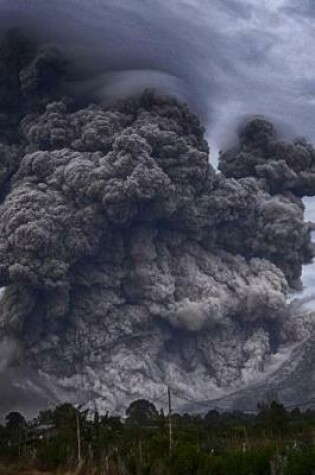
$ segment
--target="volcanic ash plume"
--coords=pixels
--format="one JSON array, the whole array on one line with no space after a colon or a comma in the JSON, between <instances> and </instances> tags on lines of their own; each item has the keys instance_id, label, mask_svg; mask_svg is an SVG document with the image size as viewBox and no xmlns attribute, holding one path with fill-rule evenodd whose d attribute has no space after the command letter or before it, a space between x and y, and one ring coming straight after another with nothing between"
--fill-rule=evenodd
<instances>
[{"instance_id":1,"label":"volcanic ash plume","mask_svg":"<svg viewBox=\"0 0 315 475\"><path fill-rule=\"evenodd\" d=\"M81 100L64 95L63 83L68 63L55 49L41 50L16 34L9 34L1 48L0 121L0 284L5 290L0 300L1 358L6 347L10 349L9 361L17 365L22 361L58 386L88 392L90 400L102 401L107 407L118 408L128 400L139 395L156 396L170 382L174 390L192 397L207 397L213 389L236 387L264 370L283 344L295 343L309 337L315 331L308 314L296 319L285 299L291 287L297 287L303 263L311 260L310 226L303 221L304 209L301 196L314 194L315 150L302 140L288 144L278 140L272 125L263 119L254 119L241 130L239 145L221 155L219 174L209 164L208 146L198 119L184 103L149 91L107 107L97 104L84 104Z\"/></svg>"}]
</instances>

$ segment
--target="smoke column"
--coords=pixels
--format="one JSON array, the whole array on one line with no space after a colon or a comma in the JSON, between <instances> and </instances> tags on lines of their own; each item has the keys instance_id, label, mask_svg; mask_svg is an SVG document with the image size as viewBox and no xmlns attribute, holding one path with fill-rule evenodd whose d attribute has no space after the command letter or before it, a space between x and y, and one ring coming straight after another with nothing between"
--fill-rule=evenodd
<instances>
[{"instance_id":1,"label":"smoke column","mask_svg":"<svg viewBox=\"0 0 315 475\"><path fill-rule=\"evenodd\" d=\"M268 368L283 349L310 340L313 334L313 315L288 306L286 299L290 291L299 289L302 264L312 260L311 227L304 221L302 196L314 196L315 151L307 141L293 138L297 132L315 140L311 124L314 113L312 60L314 43L311 27L312 12L307 3L287 1L213 1L170 2L109 1L36 1L0 1L2 30L18 25L33 35L30 43L12 35L1 48L2 81L0 98L3 115L1 124L0 173L0 285L6 288L1 299L2 371L27 361L27 373L38 391L57 391L56 398L63 399L66 391L80 393L84 403L97 400L99 405L119 409L133 393L157 396L163 385L172 383L178 394L196 400L234 389L251 381ZM220 175L209 163L209 151L205 136L215 154L220 147L225 151L219 158ZM141 92L149 86L158 92ZM206 127L205 132L195 113Z\"/></svg>"}]
</instances>

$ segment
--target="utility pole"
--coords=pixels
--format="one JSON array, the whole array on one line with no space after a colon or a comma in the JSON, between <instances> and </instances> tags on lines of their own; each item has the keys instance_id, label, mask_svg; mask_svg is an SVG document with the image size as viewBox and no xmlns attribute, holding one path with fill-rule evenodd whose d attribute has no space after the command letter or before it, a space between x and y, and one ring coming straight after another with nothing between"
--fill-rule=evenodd
<instances>
[{"instance_id":1,"label":"utility pole","mask_svg":"<svg viewBox=\"0 0 315 475\"><path fill-rule=\"evenodd\" d=\"M171 393L169 385L168 387L168 407L169 411L168 415L169 429L169 454L171 457L172 453L172 420L171 418L172 414L171 397Z\"/></svg>"},{"instance_id":2,"label":"utility pole","mask_svg":"<svg viewBox=\"0 0 315 475\"><path fill-rule=\"evenodd\" d=\"M80 421L79 414L80 414L79 410L76 410L76 426L77 444L77 452L78 464L82 463L81 462L81 440L80 425Z\"/></svg>"},{"instance_id":3,"label":"utility pole","mask_svg":"<svg viewBox=\"0 0 315 475\"><path fill-rule=\"evenodd\" d=\"M248 440L247 437L247 433L246 428L247 427L243 426L244 434L243 450L243 452L245 452L247 451L247 444L248 446L247 442Z\"/></svg>"}]
</instances>

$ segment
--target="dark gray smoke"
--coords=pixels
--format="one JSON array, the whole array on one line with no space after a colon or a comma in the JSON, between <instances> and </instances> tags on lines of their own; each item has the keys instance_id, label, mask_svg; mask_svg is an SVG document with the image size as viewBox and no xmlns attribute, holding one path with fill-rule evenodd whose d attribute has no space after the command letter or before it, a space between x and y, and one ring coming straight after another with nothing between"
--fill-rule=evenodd
<instances>
[{"instance_id":1,"label":"dark gray smoke","mask_svg":"<svg viewBox=\"0 0 315 475\"><path fill-rule=\"evenodd\" d=\"M268 120L256 118L242 128L239 134L239 144L225 153L221 154L219 168L225 176L237 178L252 176L256 177L271 194L290 192L298 196L314 196L315 190L315 158L313 146L307 143L305 139L297 139L289 143L278 138L274 127Z\"/></svg>"},{"instance_id":2,"label":"dark gray smoke","mask_svg":"<svg viewBox=\"0 0 315 475\"><path fill-rule=\"evenodd\" d=\"M4 119L0 124L1 151L0 174L0 285L6 287L0 302L0 318L2 366L26 361L30 371L38 371L57 388L70 388L88 394L87 399L118 408L130 397L139 393L154 396L169 382L193 397L246 382L267 367L281 346L299 342L313 333L313 323L309 313L296 319L286 301L289 289L298 285L302 264L311 259L310 226L304 222L301 196L312 193L312 168L315 151L303 141L292 143L279 142L271 124L257 119L247 124L240 134L240 145L221 156L220 168L224 173L217 173L209 162L208 146L199 120L182 101L149 90L111 105L85 104L83 99L65 94L71 70L67 69L68 61L56 50L39 48L16 32L6 37L1 49L1 71L0 104Z\"/></svg>"},{"instance_id":3,"label":"dark gray smoke","mask_svg":"<svg viewBox=\"0 0 315 475\"><path fill-rule=\"evenodd\" d=\"M67 49L71 58L77 58L76 74L72 74L75 85L81 90L85 84L90 92L110 98L111 94L133 91L137 82L141 88L156 86L186 99L203 120L213 148L219 149L236 122L244 115L260 114L285 123L314 142L313 118L315 113L313 60L315 47L313 31L313 9L309 0L266 0L259 2L251 0L179 0L90 0L88 4L80 0L44 0L31 2L27 0L0 0L0 23L3 32L8 25L20 24L36 32L43 42L61 43L63 50Z\"/></svg>"}]
</instances>

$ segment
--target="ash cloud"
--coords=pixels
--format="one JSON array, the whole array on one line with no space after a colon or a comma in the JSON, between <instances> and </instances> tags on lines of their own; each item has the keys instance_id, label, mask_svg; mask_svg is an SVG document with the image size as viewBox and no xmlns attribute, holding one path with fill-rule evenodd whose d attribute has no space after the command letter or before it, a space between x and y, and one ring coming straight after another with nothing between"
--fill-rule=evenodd
<instances>
[{"instance_id":1,"label":"ash cloud","mask_svg":"<svg viewBox=\"0 0 315 475\"><path fill-rule=\"evenodd\" d=\"M23 359L30 372L36 370L64 393L67 389L82 391L92 399L102 398L109 406L118 408L137 392L158 392L165 383L174 379L181 388L231 388L248 381L248 376L263 370L281 345L297 343L313 333L312 315L301 312L296 319L286 299L290 289L297 287L303 263L311 259L310 226L304 222L302 195L313 194L312 181L314 149L304 141L289 143L278 140L272 124L255 118L240 131L240 144L220 156L220 174L209 164L209 148L200 121L187 105L175 98L148 90L110 105L92 103L67 95L64 86L71 74L71 63L58 50L20 41L20 33L9 34L4 43L0 66L4 74L2 85L2 108L8 120L0 122L1 153L0 285L6 287L0 301L0 332L6 356L2 368ZM14 102L5 103L6 87L14 98Z\"/></svg>"},{"instance_id":2,"label":"ash cloud","mask_svg":"<svg viewBox=\"0 0 315 475\"><path fill-rule=\"evenodd\" d=\"M313 60L315 47L312 20L313 9L310 2L303 0L268 0L258 3L253 0L188 0L183 3L176 0L171 3L167 1L112 0L90 1L88 5L76 0L55 0L30 3L26 0L2 0L0 6L2 28L10 24L21 24L36 32L43 42L57 43L82 65L73 76L75 85L89 83L92 73L98 92L102 91L104 82L111 83L112 88L126 77L126 71L138 71L137 80L141 86L152 86L159 80L158 90L161 85L159 73L164 77L162 90L167 90L188 101L207 126L212 147L217 150L222 146L229 131L240 116L260 114L284 123L314 141L313 121L314 105L309 85L314 81ZM102 78L103 73L109 73L106 79Z\"/></svg>"},{"instance_id":3,"label":"ash cloud","mask_svg":"<svg viewBox=\"0 0 315 475\"><path fill-rule=\"evenodd\" d=\"M267 120L256 118L241 128L239 135L239 144L227 152L221 154L219 162L219 169L228 177L240 178L254 175L271 194L289 192L299 196L314 196L315 176L315 159L313 146L304 139L297 138L290 143L279 138L273 125Z\"/></svg>"}]
</instances>

